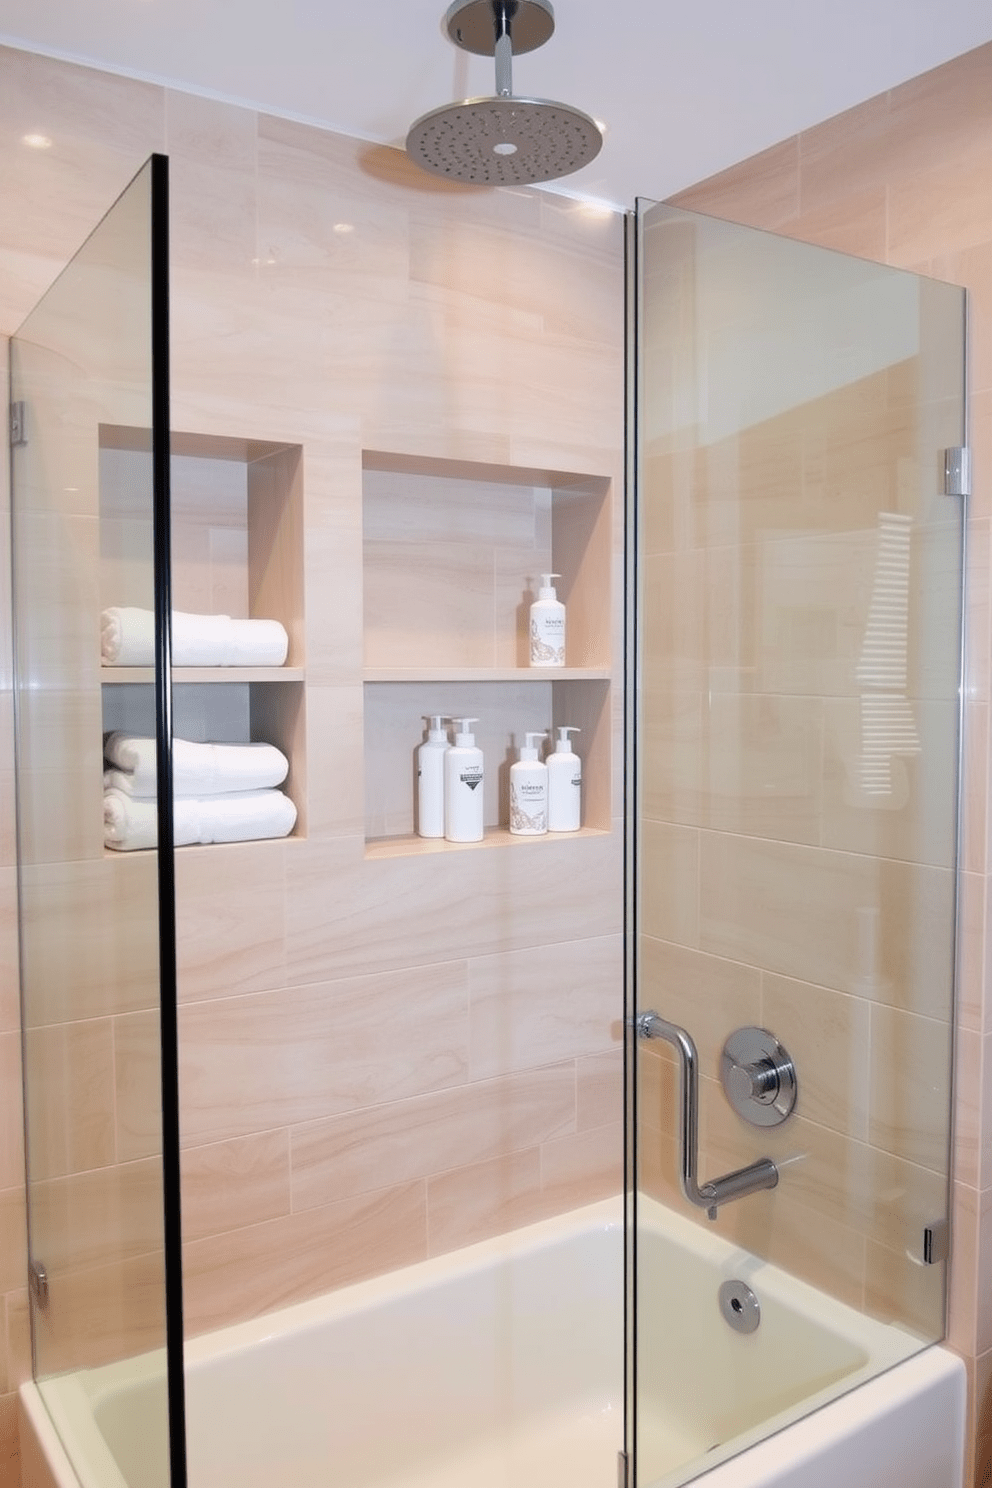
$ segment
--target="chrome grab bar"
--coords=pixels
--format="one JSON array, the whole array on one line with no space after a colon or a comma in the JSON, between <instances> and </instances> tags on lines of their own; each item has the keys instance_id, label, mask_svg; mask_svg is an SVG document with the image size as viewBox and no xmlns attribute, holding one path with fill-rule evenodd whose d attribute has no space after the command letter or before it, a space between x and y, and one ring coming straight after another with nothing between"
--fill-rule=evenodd
<instances>
[{"instance_id":1,"label":"chrome grab bar","mask_svg":"<svg viewBox=\"0 0 992 1488\"><path fill-rule=\"evenodd\" d=\"M644 1012L635 1018L635 1030L639 1037L662 1039L674 1047L679 1055L680 1069L680 1181L683 1194L693 1205L705 1209L710 1220L715 1220L720 1205L761 1190L774 1188L779 1182L778 1168L770 1159L763 1158L747 1166L700 1185L698 1181L698 1056L694 1042L686 1030L662 1018L656 1012Z\"/></svg>"}]
</instances>

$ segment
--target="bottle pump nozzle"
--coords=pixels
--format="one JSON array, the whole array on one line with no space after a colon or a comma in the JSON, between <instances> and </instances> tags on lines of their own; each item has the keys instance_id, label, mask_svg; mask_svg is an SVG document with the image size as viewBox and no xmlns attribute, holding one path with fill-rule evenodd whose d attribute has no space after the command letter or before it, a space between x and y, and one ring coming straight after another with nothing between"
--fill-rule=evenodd
<instances>
[{"instance_id":1,"label":"bottle pump nozzle","mask_svg":"<svg viewBox=\"0 0 992 1488\"><path fill-rule=\"evenodd\" d=\"M526 741L525 745L520 748L519 755L520 760L537 760L538 756L538 751L536 742L547 737L546 732L527 732L525 736Z\"/></svg>"},{"instance_id":2,"label":"bottle pump nozzle","mask_svg":"<svg viewBox=\"0 0 992 1488\"><path fill-rule=\"evenodd\" d=\"M555 746L555 752L570 753L570 743L569 734L581 732L581 729L575 726L559 726L558 731L558 739Z\"/></svg>"},{"instance_id":3,"label":"bottle pump nozzle","mask_svg":"<svg viewBox=\"0 0 992 1488\"><path fill-rule=\"evenodd\" d=\"M474 735L470 730L470 726L479 720L475 718L452 718L452 722L455 728L456 738L456 744L462 746L474 745Z\"/></svg>"},{"instance_id":4,"label":"bottle pump nozzle","mask_svg":"<svg viewBox=\"0 0 992 1488\"><path fill-rule=\"evenodd\" d=\"M428 723L428 734L430 742L447 741L447 732L444 726L449 720L446 715L421 715Z\"/></svg>"},{"instance_id":5,"label":"bottle pump nozzle","mask_svg":"<svg viewBox=\"0 0 992 1488\"><path fill-rule=\"evenodd\" d=\"M556 599L557 597L555 588L552 581L562 575L555 573L542 573L541 577L543 581L542 585L539 591L539 599Z\"/></svg>"}]
</instances>

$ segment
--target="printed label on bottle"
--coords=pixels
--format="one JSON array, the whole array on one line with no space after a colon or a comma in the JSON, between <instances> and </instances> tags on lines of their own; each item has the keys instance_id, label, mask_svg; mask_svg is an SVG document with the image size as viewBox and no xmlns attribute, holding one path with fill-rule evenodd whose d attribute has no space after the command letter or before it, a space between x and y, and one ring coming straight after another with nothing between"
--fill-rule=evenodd
<instances>
[{"instance_id":1,"label":"printed label on bottle","mask_svg":"<svg viewBox=\"0 0 992 1488\"><path fill-rule=\"evenodd\" d=\"M531 663L564 665L565 654L564 641L564 623L559 619L556 624L556 630L552 632L552 626L546 620L540 627L535 619L531 623Z\"/></svg>"},{"instance_id":2,"label":"printed label on bottle","mask_svg":"<svg viewBox=\"0 0 992 1488\"><path fill-rule=\"evenodd\" d=\"M541 784L526 784L520 787L513 784L511 788L510 813L510 830L517 834L544 834L548 831L545 790ZM537 810L530 798L537 796ZM525 808L525 802L520 798L526 798L526 805L531 807L530 811Z\"/></svg>"},{"instance_id":3,"label":"printed label on bottle","mask_svg":"<svg viewBox=\"0 0 992 1488\"><path fill-rule=\"evenodd\" d=\"M473 791L482 783L483 777L483 771L482 767L476 766L469 766L459 774L460 781Z\"/></svg>"}]
</instances>

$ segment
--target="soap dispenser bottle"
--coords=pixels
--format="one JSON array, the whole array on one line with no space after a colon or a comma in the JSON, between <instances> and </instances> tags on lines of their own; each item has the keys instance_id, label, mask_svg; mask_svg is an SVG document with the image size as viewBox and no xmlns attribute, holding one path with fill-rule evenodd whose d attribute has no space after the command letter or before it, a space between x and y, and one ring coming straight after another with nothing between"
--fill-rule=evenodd
<instances>
[{"instance_id":1,"label":"soap dispenser bottle","mask_svg":"<svg viewBox=\"0 0 992 1488\"><path fill-rule=\"evenodd\" d=\"M445 725L446 719L441 715L423 715L428 724L428 738L417 749L417 833L423 838L444 838L444 760L449 743Z\"/></svg>"},{"instance_id":2,"label":"soap dispenser bottle","mask_svg":"<svg viewBox=\"0 0 992 1488\"><path fill-rule=\"evenodd\" d=\"M548 829L548 766L539 761L536 742L546 737L546 733L528 732L525 736L526 742L519 752L519 759L510 767L510 832L515 835L544 835Z\"/></svg>"},{"instance_id":3,"label":"soap dispenser bottle","mask_svg":"<svg viewBox=\"0 0 992 1488\"><path fill-rule=\"evenodd\" d=\"M475 737L470 728L477 718L452 719L455 729L455 744L447 748L444 758L444 794L445 838L453 842L476 842L484 839L484 764L482 751L475 745Z\"/></svg>"},{"instance_id":4,"label":"soap dispenser bottle","mask_svg":"<svg viewBox=\"0 0 992 1488\"><path fill-rule=\"evenodd\" d=\"M539 590L538 599L530 606L530 665L545 667L563 667L565 663L565 648L566 614L564 604L558 600L552 581L562 575L550 573L541 575L543 582Z\"/></svg>"},{"instance_id":5,"label":"soap dispenser bottle","mask_svg":"<svg viewBox=\"0 0 992 1488\"><path fill-rule=\"evenodd\" d=\"M547 757L548 783L548 829L553 832L577 831L581 824L581 760L571 749L569 735L581 731L573 726L563 726L558 729L558 737L554 752Z\"/></svg>"}]
</instances>

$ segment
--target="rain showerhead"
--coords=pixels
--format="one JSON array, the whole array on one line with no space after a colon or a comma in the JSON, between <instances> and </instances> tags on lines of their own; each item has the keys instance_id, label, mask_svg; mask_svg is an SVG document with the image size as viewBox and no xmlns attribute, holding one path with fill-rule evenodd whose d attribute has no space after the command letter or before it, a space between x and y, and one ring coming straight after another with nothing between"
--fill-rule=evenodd
<instances>
[{"instance_id":1,"label":"rain showerhead","mask_svg":"<svg viewBox=\"0 0 992 1488\"><path fill-rule=\"evenodd\" d=\"M554 14L549 0L455 0L444 19L450 40L467 51L495 57L496 97L464 100L435 110L415 121L408 134L405 148L413 160L424 169L447 179L481 185L497 185L544 182L571 173L593 160L602 146L602 133L593 119L579 110L548 100L515 97L512 92L512 55L540 47L554 32Z\"/></svg>"}]
</instances>

